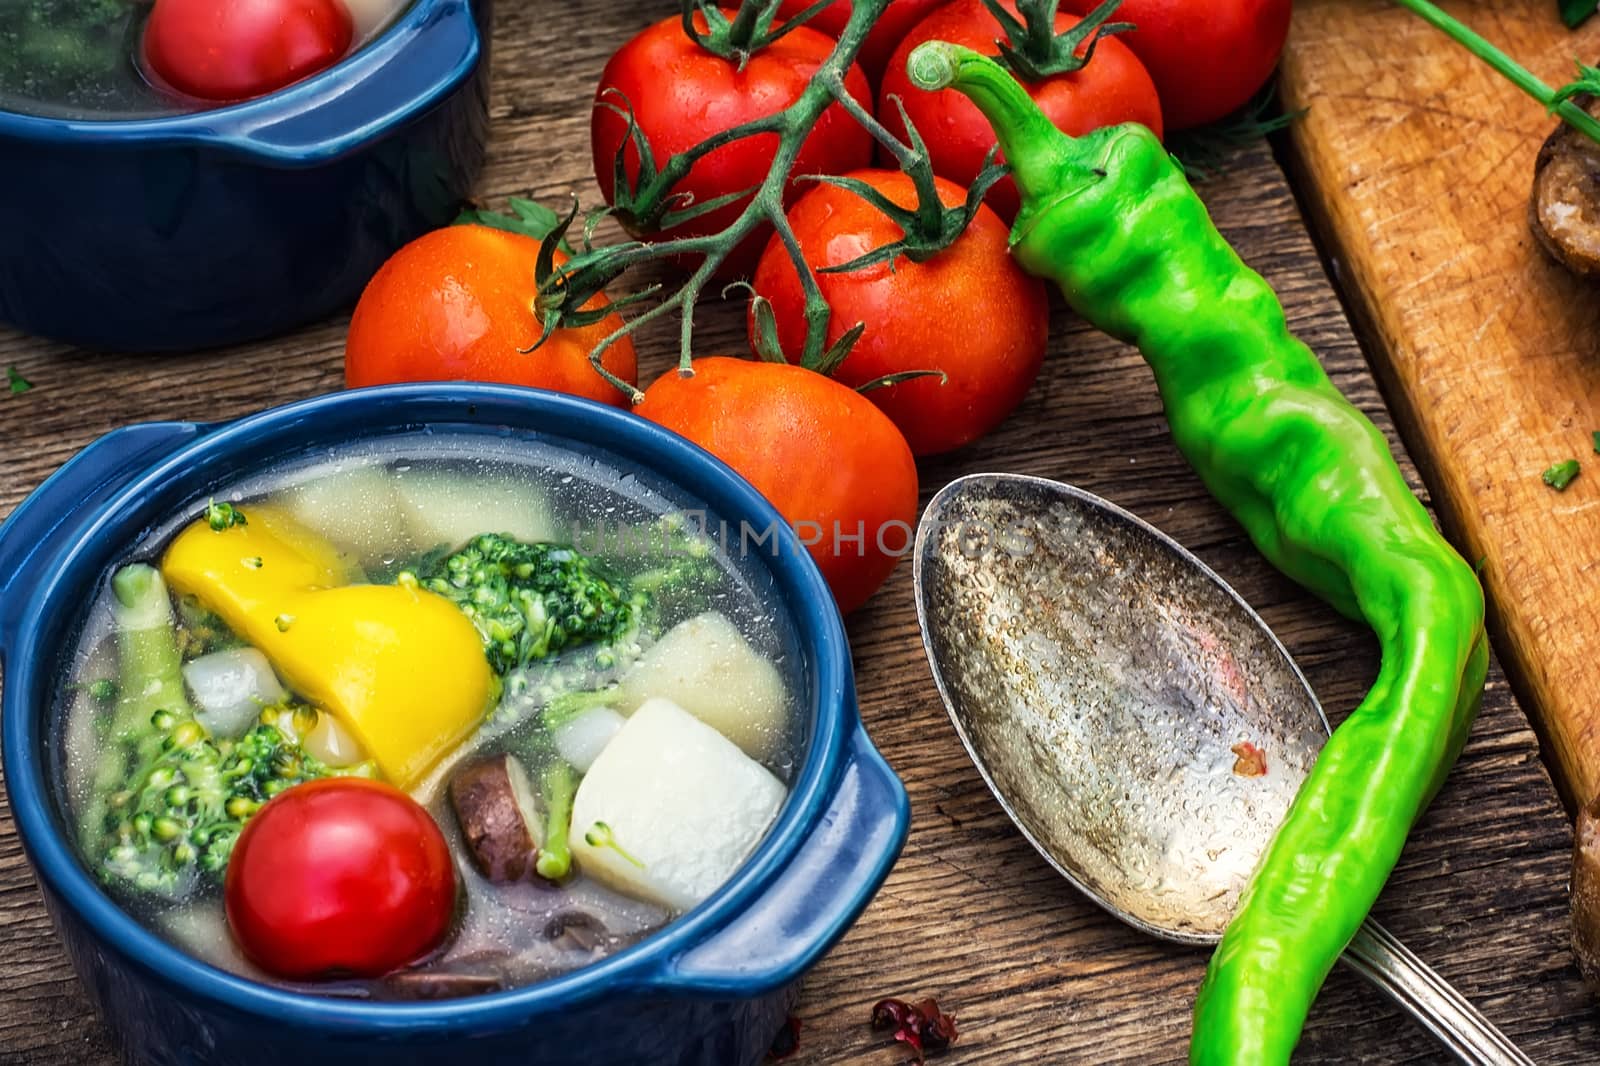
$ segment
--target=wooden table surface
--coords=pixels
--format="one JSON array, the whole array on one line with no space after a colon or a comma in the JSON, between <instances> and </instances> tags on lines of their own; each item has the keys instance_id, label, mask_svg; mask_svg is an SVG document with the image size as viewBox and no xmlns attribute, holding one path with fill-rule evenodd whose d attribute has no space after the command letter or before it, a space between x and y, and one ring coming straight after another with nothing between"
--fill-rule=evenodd
<instances>
[{"instance_id":1,"label":"wooden table surface","mask_svg":"<svg viewBox=\"0 0 1600 1066\"><path fill-rule=\"evenodd\" d=\"M797 1011L803 1026L797 1064L894 1064L904 1057L868 1030L868 1006L883 995L934 996L961 1021L962 1041L943 1061L991 1066L1181 1062L1206 953L1152 941L1111 919L1061 881L1014 831L966 758L937 698L917 636L909 570L905 566L850 624L865 723L910 790L914 814L909 844L886 886L852 932L809 978ZM1570 829L1540 759L1536 740L1498 669L1492 669L1482 712L1463 759L1418 829L1375 914L1543 1064L1600 1061L1600 1025L1566 948L1565 913ZM1196 550L1259 610L1298 659L1335 722L1357 703L1376 670L1375 641L1269 569L1202 489L1171 444L1151 380L1136 353L1089 330L1057 307L1049 361L1030 397L1007 425L971 450L921 466L925 496L960 473L999 469L1065 479L1129 507ZM341 387L342 320L268 343L175 358L132 358L79 351L0 331L0 366L14 365L37 386L22 396L0 396L0 516L7 513L49 473L97 435L132 420L228 418ZM502 5L497 31L493 153L479 192L492 203L512 194L595 197L587 150L587 99L605 52L666 8L582 0L554 19L545 5ZM1260 144L1203 190L1223 230L1282 293L1292 326L1320 353L1338 385L1387 431L1391 422L1272 150ZM3 801L0 808L0 1064L103 1066L118 1059L58 949ZM1428 1036L1342 967L1327 981L1296 1059L1305 1063L1401 1063L1445 1061ZM742 350L742 311L732 305L705 307L700 317L703 352ZM669 364L672 338L658 331L642 341L647 379Z\"/></svg>"}]
</instances>

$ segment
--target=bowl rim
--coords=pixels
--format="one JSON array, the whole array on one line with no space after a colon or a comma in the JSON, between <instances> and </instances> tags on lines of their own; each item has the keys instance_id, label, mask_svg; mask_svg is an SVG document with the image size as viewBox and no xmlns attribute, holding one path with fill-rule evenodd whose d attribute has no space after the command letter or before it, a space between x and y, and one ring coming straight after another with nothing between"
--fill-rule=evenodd
<instances>
[{"instance_id":1,"label":"bowl rim","mask_svg":"<svg viewBox=\"0 0 1600 1066\"><path fill-rule=\"evenodd\" d=\"M551 1010L570 1008L622 990L685 994L673 977L673 963L729 926L774 887L828 809L839 784L852 736L859 731L847 637L827 583L793 530L751 485L706 450L646 420L590 400L517 386L439 383L348 390L274 407L207 430L139 471L86 519L50 536L65 540L38 567L10 650L3 700L4 777L21 841L38 878L53 897L124 963L175 989L233 1011L331 1035L363 1037L521 1024ZM44 719L48 711L29 697L56 672L58 659L38 646L48 609L71 610L72 594L116 557L94 544L127 545L139 524L116 513L144 495L175 490L196 458L242 452L253 445L272 444L275 450L248 463L243 473L306 445L308 422L315 441L334 423L338 440L352 443L437 423L507 429L594 447L647 470L729 522L749 520L777 530L775 555L760 555L792 617L798 642L812 659L815 715L811 739L787 798L760 845L710 898L642 941L608 958L546 980L480 996L438 1001L363 1001L280 988L221 970L187 953L135 920L100 888L58 826L46 776Z\"/></svg>"},{"instance_id":2,"label":"bowl rim","mask_svg":"<svg viewBox=\"0 0 1600 1066\"><path fill-rule=\"evenodd\" d=\"M129 142L141 144L210 143L236 143L258 127L338 101L351 86L377 74L424 31L444 18L473 18L473 8L484 0L411 0L405 11L366 43L326 69L263 96L215 107L157 115L107 118L50 116L0 107L0 136L57 144L82 145ZM385 130L427 110L456 87L478 62L482 43L476 53L459 63L425 93L414 97L383 118ZM364 130L363 140L374 133Z\"/></svg>"}]
</instances>

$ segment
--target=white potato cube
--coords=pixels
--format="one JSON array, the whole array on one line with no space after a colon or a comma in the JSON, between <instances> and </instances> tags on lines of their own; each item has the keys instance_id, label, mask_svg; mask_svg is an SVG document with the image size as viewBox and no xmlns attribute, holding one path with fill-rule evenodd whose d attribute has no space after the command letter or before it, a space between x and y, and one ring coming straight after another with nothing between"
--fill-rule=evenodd
<instances>
[{"instance_id":1,"label":"white potato cube","mask_svg":"<svg viewBox=\"0 0 1600 1066\"><path fill-rule=\"evenodd\" d=\"M572 849L581 870L626 894L684 912L706 899L731 875L764 835L786 796L785 785L718 732L667 699L651 699L638 709L600 754L576 791L571 829Z\"/></svg>"},{"instance_id":2,"label":"white potato cube","mask_svg":"<svg viewBox=\"0 0 1600 1066\"><path fill-rule=\"evenodd\" d=\"M748 755L761 762L771 760L781 748L788 729L787 692L778 668L750 646L733 622L720 612L710 611L684 621L667 632L660 641L651 647L622 679L617 705L626 715L653 697L671 700L737 744Z\"/></svg>"},{"instance_id":3,"label":"white potato cube","mask_svg":"<svg viewBox=\"0 0 1600 1066\"><path fill-rule=\"evenodd\" d=\"M507 534L524 543L539 543L560 539L543 491L538 486L506 478L477 477L433 469L412 469L397 476L398 495L416 548L426 551L445 544L450 550L458 550L474 537L486 533Z\"/></svg>"},{"instance_id":4,"label":"white potato cube","mask_svg":"<svg viewBox=\"0 0 1600 1066\"><path fill-rule=\"evenodd\" d=\"M327 475L291 488L282 496L282 505L291 517L366 563L381 563L383 555L394 552L407 534L406 516L402 510L393 476L384 466L370 465L358 467Z\"/></svg>"}]
</instances>

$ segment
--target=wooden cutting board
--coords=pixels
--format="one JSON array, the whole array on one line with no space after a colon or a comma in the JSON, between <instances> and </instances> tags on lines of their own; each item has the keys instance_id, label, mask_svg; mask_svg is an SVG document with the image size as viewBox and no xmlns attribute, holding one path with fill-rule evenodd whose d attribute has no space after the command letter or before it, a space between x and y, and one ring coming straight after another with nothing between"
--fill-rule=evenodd
<instances>
[{"instance_id":1,"label":"wooden cutting board","mask_svg":"<svg viewBox=\"0 0 1600 1066\"><path fill-rule=\"evenodd\" d=\"M1433 489L1448 531L1469 560L1481 560L1498 649L1543 737L1553 771L1571 801L1586 802L1600 793L1600 461L1591 434L1600 428L1600 286L1576 281L1547 259L1527 228L1528 201L1535 155L1555 120L1475 58L1415 16L1387 0L1299 0L1283 69L1284 101L1308 112L1293 127L1301 193L1316 220L1410 449ZM1455 1L1443 5L1553 85L1571 80L1574 56L1600 60L1600 18L1576 33L1561 24L1553 0ZM1541 471L1567 458L1581 459L1584 473L1562 494L1542 484Z\"/></svg>"}]
</instances>

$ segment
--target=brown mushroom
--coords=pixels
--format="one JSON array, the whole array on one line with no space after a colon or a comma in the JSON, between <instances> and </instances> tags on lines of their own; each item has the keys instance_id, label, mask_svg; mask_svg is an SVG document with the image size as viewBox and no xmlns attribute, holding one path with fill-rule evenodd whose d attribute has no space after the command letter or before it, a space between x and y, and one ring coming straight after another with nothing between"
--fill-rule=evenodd
<instances>
[{"instance_id":1,"label":"brown mushroom","mask_svg":"<svg viewBox=\"0 0 1600 1066\"><path fill-rule=\"evenodd\" d=\"M540 880L535 867L542 841L542 820L525 771L519 760L505 753L476 759L457 771L449 784L450 801L475 864L484 876L495 883Z\"/></svg>"},{"instance_id":2,"label":"brown mushroom","mask_svg":"<svg viewBox=\"0 0 1600 1066\"><path fill-rule=\"evenodd\" d=\"M1581 278L1600 278L1600 144L1563 121L1544 143L1537 157L1529 220L1534 234L1555 259ZM1572 100L1590 113L1600 118L1600 98L1580 94Z\"/></svg>"},{"instance_id":3,"label":"brown mushroom","mask_svg":"<svg viewBox=\"0 0 1600 1066\"><path fill-rule=\"evenodd\" d=\"M1592 989L1600 994L1600 800L1582 809L1579 814L1576 827L1570 889L1573 947L1581 972Z\"/></svg>"}]
</instances>

